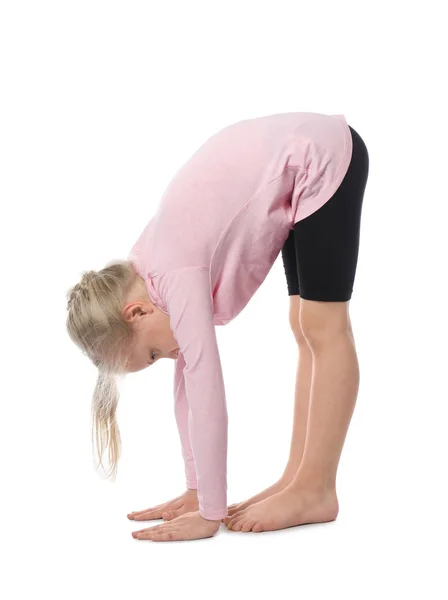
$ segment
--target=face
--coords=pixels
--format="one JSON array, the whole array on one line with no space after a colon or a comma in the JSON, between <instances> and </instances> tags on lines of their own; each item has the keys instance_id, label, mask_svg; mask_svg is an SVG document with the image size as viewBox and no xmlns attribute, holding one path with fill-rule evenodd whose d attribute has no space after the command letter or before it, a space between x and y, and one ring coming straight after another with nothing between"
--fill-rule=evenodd
<instances>
[{"instance_id":1,"label":"face","mask_svg":"<svg viewBox=\"0 0 448 600\"><path fill-rule=\"evenodd\" d=\"M128 360L128 364L127 373L136 372L144 369L162 358L166 358L177 359L179 348L175 339L169 326L169 317L149 300L147 301L139 300L134 302L128 302L123 310L123 315L131 324L135 332L135 342Z\"/></svg>"}]
</instances>

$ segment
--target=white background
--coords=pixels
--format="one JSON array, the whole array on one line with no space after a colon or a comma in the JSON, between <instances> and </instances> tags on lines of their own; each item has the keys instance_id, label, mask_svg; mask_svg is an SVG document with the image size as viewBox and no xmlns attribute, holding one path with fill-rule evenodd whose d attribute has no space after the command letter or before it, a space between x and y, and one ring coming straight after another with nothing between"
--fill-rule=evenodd
<instances>
[{"instance_id":1,"label":"white background","mask_svg":"<svg viewBox=\"0 0 448 600\"><path fill-rule=\"evenodd\" d=\"M446 598L447 482L447 282L447 158L446 31L441 2L227 2L4 1L0 10L0 159L3 357L1 407L1 547L3 555L0 591L3 598L178 598L279 597L364 599L417 597ZM111 259L124 257L157 207L159 198L175 171L215 131L240 119L293 110L345 115L367 144L371 166L364 199L358 267L350 309L361 372L359 395L340 462L337 483L340 512L336 522L260 534L231 532L223 526L215 537L191 542L141 542L130 537L136 526L125 514L166 501L184 491L184 472L172 403L172 360L125 378L117 414L124 447L115 483L95 473L90 442L90 402L96 378L95 368L72 343L65 332L66 294L86 270L100 269ZM288 324L289 299L280 255L265 281L239 318L217 331L226 386L229 417L228 501L241 501L272 484L282 474L289 452L298 351Z\"/></svg>"}]
</instances>

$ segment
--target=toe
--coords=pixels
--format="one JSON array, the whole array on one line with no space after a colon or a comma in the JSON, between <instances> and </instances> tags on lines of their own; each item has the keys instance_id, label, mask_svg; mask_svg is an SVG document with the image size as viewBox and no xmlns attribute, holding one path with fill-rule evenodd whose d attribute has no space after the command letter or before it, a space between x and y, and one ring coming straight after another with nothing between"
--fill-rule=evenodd
<instances>
[{"instance_id":1,"label":"toe","mask_svg":"<svg viewBox=\"0 0 448 600\"><path fill-rule=\"evenodd\" d=\"M229 507L228 512L229 517L234 515L240 511L239 505L234 505L233 507Z\"/></svg>"},{"instance_id":2,"label":"toe","mask_svg":"<svg viewBox=\"0 0 448 600\"><path fill-rule=\"evenodd\" d=\"M255 532L262 532L263 530L263 526L261 522L255 522L252 528L252 531Z\"/></svg>"},{"instance_id":3,"label":"toe","mask_svg":"<svg viewBox=\"0 0 448 600\"><path fill-rule=\"evenodd\" d=\"M241 528L242 533L243 532L247 532L251 531L253 526L256 522L255 520L249 520L248 518L248 520L244 522Z\"/></svg>"},{"instance_id":4,"label":"toe","mask_svg":"<svg viewBox=\"0 0 448 600\"><path fill-rule=\"evenodd\" d=\"M246 520L245 518L241 518L240 520L236 520L234 524L232 526L232 530L235 531L241 531L241 529Z\"/></svg>"},{"instance_id":5,"label":"toe","mask_svg":"<svg viewBox=\"0 0 448 600\"><path fill-rule=\"evenodd\" d=\"M226 518L226 526L232 528L236 521L240 519L242 515L239 513L238 513Z\"/></svg>"}]
</instances>

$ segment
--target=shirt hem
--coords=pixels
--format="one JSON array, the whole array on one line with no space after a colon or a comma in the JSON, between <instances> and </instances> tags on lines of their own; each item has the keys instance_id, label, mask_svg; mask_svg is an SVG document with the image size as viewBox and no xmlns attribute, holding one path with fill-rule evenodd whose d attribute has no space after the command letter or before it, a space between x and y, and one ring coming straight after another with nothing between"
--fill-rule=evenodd
<instances>
[{"instance_id":1,"label":"shirt hem","mask_svg":"<svg viewBox=\"0 0 448 600\"><path fill-rule=\"evenodd\" d=\"M300 210L300 201L294 218L293 225L294 225L312 214L322 207L334 195L344 179L350 165L353 152L353 143L350 130L347 122L345 122L346 132L343 160L342 159L337 172L338 174L335 178L333 185L322 193L321 197L317 197L309 208Z\"/></svg>"}]
</instances>

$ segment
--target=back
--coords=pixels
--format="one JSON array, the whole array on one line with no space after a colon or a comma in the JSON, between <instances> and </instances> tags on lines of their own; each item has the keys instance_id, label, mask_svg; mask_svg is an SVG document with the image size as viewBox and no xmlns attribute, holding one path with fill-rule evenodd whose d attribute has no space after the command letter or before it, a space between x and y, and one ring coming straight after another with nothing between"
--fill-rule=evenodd
<instances>
[{"instance_id":1,"label":"back","mask_svg":"<svg viewBox=\"0 0 448 600\"><path fill-rule=\"evenodd\" d=\"M158 209L132 250L132 255L139 258L143 271L153 277L174 269L203 266L210 270L210 291L214 298L215 324L225 324L242 310L266 277L295 222L309 215L327 201L344 176L351 157L351 138L348 126L343 115L332 116L306 112L294 112L271 115L244 120L228 126L211 136L175 174L162 196ZM166 309L166 304L158 293L159 307Z\"/></svg>"}]
</instances>

